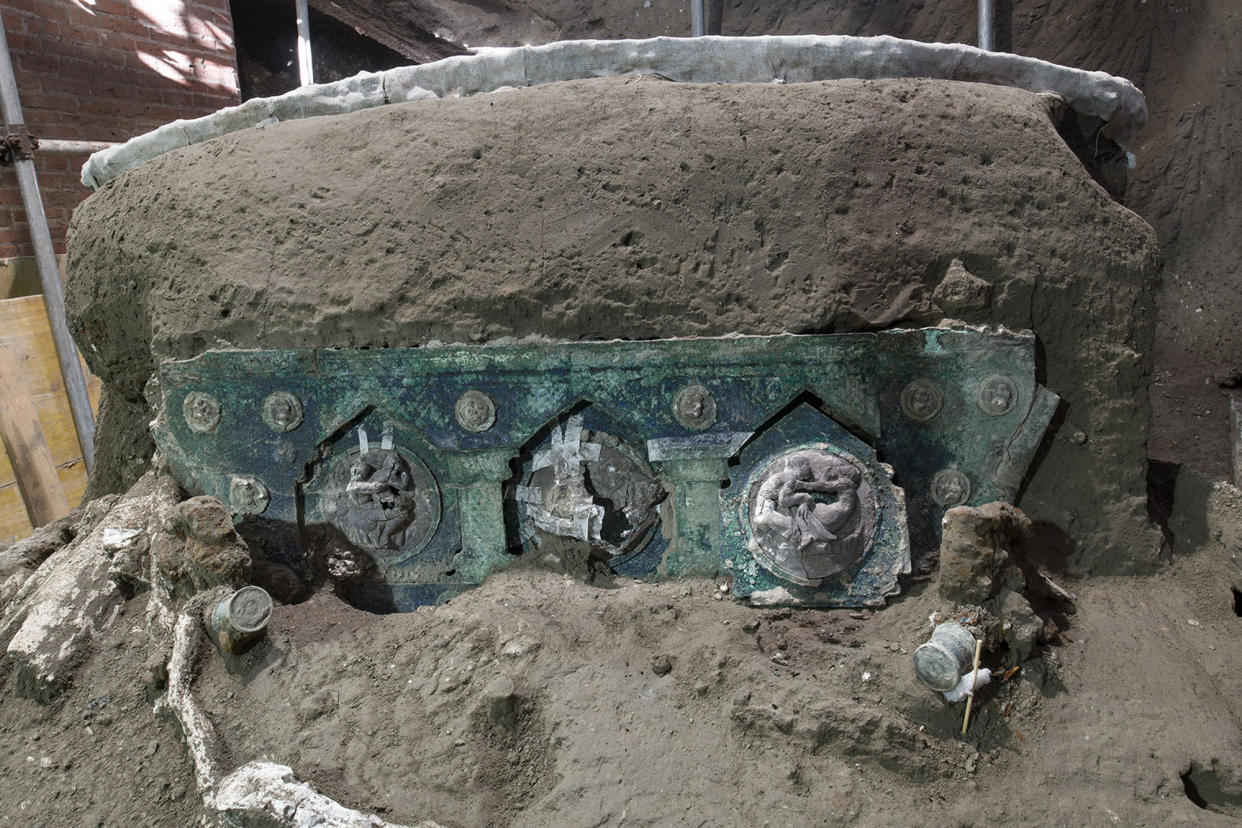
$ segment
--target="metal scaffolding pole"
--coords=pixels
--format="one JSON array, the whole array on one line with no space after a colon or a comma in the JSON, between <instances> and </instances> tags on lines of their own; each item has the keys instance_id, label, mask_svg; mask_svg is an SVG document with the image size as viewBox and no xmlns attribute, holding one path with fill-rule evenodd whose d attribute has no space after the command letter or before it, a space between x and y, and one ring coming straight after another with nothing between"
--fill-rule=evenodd
<instances>
[{"instance_id":1,"label":"metal scaffolding pole","mask_svg":"<svg viewBox=\"0 0 1242 828\"><path fill-rule=\"evenodd\" d=\"M691 28L693 37L700 37L706 35L706 21L707 15L706 0L690 0L691 14Z\"/></svg>"},{"instance_id":2,"label":"metal scaffolding pole","mask_svg":"<svg viewBox=\"0 0 1242 828\"><path fill-rule=\"evenodd\" d=\"M978 0L978 48L989 51L993 51L993 0Z\"/></svg>"},{"instance_id":3,"label":"metal scaffolding pole","mask_svg":"<svg viewBox=\"0 0 1242 828\"><path fill-rule=\"evenodd\" d=\"M12 154L42 286L43 294L59 364L79 442L88 473L93 472L95 424L79 355L66 324L64 292L39 188L33 160L15 147ZM7 134L26 135L25 127L2 16L0 16L0 103Z\"/></svg>"},{"instance_id":4,"label":"metal scaffolding pole","mask_svg":"<svg viewBox=\"0 0 1242 828\"><path fill-rule=\"evenodd\" d=\"M295 0L297 33L297 49L300 86L308 86L314 84L307 0Z\"/></svg>"}]
</instances>

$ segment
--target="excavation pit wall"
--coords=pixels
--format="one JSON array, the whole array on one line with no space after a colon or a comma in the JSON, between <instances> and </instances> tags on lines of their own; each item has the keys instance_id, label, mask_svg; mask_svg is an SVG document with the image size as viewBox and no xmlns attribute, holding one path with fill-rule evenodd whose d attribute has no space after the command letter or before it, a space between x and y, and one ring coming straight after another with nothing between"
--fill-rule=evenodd
<instances>
[{"instance_id":1,"label":"excavation pit wall","mask_svg":"<svg viewBox=\"0 0 1242 828\"><path fill-rule=\"evenodd\" d=\"M103 185L76 213L69 242L69 317L93 371L107 382L95 492L119 487L142 468L150 449L145 388L160 359L192 357L212 348L379 348L537 336L555 340L648 339L729 334L832 333L959 321L1034 330L1040 344L1038 380L1065 400L1018 502L1036 523L1037 541L1052 561L1080 572L1138 571L1156 564L1160 536L1146 520L1145 464L1156 245L1151 228L1108 196L1056 132L1060 99L1019 88L940 79L847 79L794 83L683 84L648 75L566 81L461 98L432 98L236 131L160 154ZM964 272L988 284L981 301L954 302L941 282Z\"/></svg>"}]
</instances>

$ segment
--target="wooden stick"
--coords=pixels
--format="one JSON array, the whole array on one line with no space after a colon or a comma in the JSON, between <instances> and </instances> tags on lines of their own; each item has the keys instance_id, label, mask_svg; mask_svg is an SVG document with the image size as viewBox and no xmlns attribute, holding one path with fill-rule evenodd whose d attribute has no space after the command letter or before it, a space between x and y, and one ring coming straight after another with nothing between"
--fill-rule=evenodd
<instances>
[{"instance_id":1,"label":"wooden stick","mask_svg":"<svg viewBox=\"0 0 1242 828\"><path fill-rule=\"evenodd\" d=\"M0 434L26 505L31 526L41 526L69 512L69 506L32 400L12 345L0 343Z\"/></svg>"},{"instance_id":2,"label":"wooden stick","mask_svg":"<svg viewBox=\"0 0 1242 828\"><path fill-rule=\"evenodd\" d=\"M967 704L964 717L961 731L961 735L966 735L973 702L973 695L975 687L981 654L982 640L977 640L976 645L973 662L973 667Z\"/></svg>"}]
</instances>

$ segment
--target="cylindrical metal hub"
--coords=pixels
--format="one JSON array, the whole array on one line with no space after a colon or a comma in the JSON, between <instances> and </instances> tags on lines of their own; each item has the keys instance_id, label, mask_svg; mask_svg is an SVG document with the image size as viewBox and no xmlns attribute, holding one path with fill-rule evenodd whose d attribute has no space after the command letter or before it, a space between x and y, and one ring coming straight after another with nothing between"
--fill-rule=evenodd
<instances>
[{"instance_id":1,"label":"cylindrical metal hub","mask_svg":"<svg viewBox=\"0 0 1242 828\"><path fill-rule=\"evenodd\" d=\"M222 650L229 653L238 653L250 642L260 636L267 628L273 608L272 598L263 588L251 585L241 588L215 606L210 617L212 629Z\"/></svg>"},{"instance_id":2,"label":"cylindrical metal hub","mask_svg":"<svg viewBox=\"0 0 1242 828\"><path fill-rule=\"evenodd\" d=\"M959 683L962 675L972 666L976 639L967 628L956 622L940 623L934 630L931 639L918 647L913 654L914 667L917 676L924 684L940 692L952 691Z\"/></svg>"}]
</instances>

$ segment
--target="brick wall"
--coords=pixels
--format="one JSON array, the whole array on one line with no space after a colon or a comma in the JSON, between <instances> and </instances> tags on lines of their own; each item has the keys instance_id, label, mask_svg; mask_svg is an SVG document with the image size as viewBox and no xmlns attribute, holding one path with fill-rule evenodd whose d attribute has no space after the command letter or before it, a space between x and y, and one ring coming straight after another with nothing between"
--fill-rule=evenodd
<instances>
[{"instance_id":1,"label":"brick wall","mask_svg":"<svg viewBox=\"0 0 1242 828\"><path fill-rule=\"evenodd\" d=\"M41 138L122 141L175 119L196 117L239 102L233 31L228 0L4 0L0 5L26 123L31 133ZM60 253L72 209L91 192L79 183L80 169L87 156L39 155L35 161L51 232ZM33 255L14 170L0 167L0 258Z\"/></svg>"}]
</instances>

